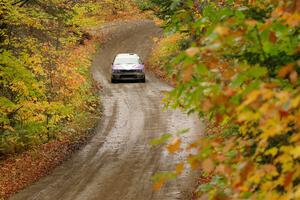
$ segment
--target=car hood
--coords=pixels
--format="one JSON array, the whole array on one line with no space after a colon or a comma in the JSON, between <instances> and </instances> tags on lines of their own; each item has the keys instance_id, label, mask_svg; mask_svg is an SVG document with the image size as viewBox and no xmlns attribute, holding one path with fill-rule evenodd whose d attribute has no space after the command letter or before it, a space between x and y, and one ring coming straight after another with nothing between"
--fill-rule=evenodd
<instances>
[{"instance_id":1,"label":"car hood","mask_svg":"<svg viewBox=\"0 0 300 200\"><path fill-rule=\"evenodd\" d=\"M112 67L113 70L137 70L142 69L140 70L144 69L144 65L140 64L114 64Z\"/></svg>"}]
</instances>

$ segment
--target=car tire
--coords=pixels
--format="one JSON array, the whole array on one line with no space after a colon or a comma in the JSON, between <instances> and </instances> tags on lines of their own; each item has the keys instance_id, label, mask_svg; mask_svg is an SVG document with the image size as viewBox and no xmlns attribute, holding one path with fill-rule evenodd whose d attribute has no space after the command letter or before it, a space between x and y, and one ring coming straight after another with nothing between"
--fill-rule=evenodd
<instances>
[{"instance_id":1,"label":"car tire","mask_svg":"<svg viewBox=\"0 0 300 200\"><path fill-rule=\"evenodd\" d=\"M142 80L141 78L141 82L144 83L146 82L145 76Z\"/></svg>"}]
</instances>

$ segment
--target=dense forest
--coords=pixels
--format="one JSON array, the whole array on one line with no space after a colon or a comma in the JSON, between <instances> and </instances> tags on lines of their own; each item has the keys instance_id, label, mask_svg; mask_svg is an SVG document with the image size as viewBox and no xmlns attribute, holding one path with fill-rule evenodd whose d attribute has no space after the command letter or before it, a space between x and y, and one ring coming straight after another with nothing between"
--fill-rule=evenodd
<instances>
[{"instance_id":1,"label":"dense forest","mask_svg":"<svg viewBox=\"0 0 300 200\"><path fill-rule=\"evenodd\" d=\"M75 127L81 127L97 110L98 98L95 94L89 69L91 62L91 57L96 45L87 42L92 38L87 31L89 27L100 25L110 16L130 5L128 1L75 1L53 0L48 1L16 0L1 0L0 5L0 85L0 157L12 153L18 153L60 137L62 133L72 134Z\"/></svg>"},{"instance_id":2,"label":"dense forest","mask_svg":"<svg viewBox=\"0 0 300 200\"><path fill-rule=\"evenodd\" d=\"M201 118L207 120L207 129L204 137L190 145L191 155L186 162L178 165L175 172L158 174L155 178L157 188L161 187L164 182L177 176L182 170L184 165L190 165L194 168L202 168L204 181L200 184L197 190L197 195L204 198L217 199L300 199L300 164L299 160L300 152L300 49L300 1L295 0L285 1L278 0L272 1L232 1L211 1L152 0L140 2L140 8L154 10L159 18L164 20L164 27L167 34L158 44L149 62L161 75L176 83L176 88L166 96L165 102L172 108L180 108L191 114L196 113ZM170 152L180 151L180 136L167 146ZM164 136L159 142L163 142L169 137ZM191 152L197 150L196 154Z\"/></svg>"}]
</instances>

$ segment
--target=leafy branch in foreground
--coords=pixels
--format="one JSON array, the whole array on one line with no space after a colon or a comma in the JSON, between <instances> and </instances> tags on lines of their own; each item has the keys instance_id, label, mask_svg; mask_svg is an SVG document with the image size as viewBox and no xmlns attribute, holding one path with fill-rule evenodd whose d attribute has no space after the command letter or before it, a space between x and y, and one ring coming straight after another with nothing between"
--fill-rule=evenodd
<instances>
[{"instance_id":1,"label":"leafy branch in foreground","mask_svg":"<svg viewBox=\"0 0 300 200\"><path fill-rule=\"evenodd\" d=\"M179 107L190 113L196 113L201 117L208 119L213 126L218 128L190 145L189 149L198 152L192 154L187 161L193 168L199 168L203 170L203 175L211 177L211 181L198 188L199 196L206 196L212 199L296 199L300 198L299 148L300 140L300 81L299 76L300 70L299 31L300 17L299 13L300 9L299 1L202 1L202 9L195 9L195 1L188 1L171 15L167 30L179 32L190 37L192 41L186 49L178 52L176 57L170 57L170 65L174 67L172 72L177 78L177 87L166 96L166 103L172 107Z\"/></svg>"}]
</instances>

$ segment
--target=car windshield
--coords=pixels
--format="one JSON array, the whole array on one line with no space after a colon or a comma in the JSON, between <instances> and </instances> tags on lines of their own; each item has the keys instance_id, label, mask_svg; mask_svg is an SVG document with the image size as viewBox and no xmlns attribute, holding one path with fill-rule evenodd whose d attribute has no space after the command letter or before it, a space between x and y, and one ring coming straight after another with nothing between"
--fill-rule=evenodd
<instances>
[{"instance_id":1,"label":"car windshield","mask_svg":"<svg viewBox=\"0 0 300 200\"><path fill-rule=\"evenodd\" d=\"M134 57L118 57L120 58L116 58L114 62L114 64L140 64L139 61L140 60Z\"/></svg>"}]
</instances>

